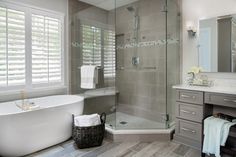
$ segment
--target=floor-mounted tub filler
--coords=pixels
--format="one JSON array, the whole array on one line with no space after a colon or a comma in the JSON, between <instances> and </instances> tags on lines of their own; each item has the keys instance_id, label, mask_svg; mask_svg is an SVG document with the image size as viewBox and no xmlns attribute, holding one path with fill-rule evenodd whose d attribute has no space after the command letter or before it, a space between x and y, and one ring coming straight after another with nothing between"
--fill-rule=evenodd
<instances>
[{"instance_id":1,"label":"floor-mounted tub filler","mask_svg":"<svg viewBox=\"0 0 236 157\"><path fill-rule=\"evenodd\" d=\"M28 101L40 107L34 110L30 110L26 111L17 106L16 101L0 103L0 122L1 126L0 133L0 156L21 156L32 153L37 151L65 141L71 137L72 121L72 114L79 115L83 113L84 103L84 98L80 96L68 95L55 95L57 96L52 96L30 99Z\"/></svg>"}]
</instances>

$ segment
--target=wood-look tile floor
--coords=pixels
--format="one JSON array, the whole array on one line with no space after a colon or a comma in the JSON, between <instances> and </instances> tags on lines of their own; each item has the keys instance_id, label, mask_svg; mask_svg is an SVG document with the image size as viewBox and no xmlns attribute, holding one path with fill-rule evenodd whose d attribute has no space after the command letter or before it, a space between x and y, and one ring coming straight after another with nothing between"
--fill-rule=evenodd
<instances>
[{"instance_id":1,"label":"wood-look tile floor","mask_svg":"<svg viewBox=\"0 0 236 157\"><path fill-rule=\"evenodd\" d=\"M104 140L104 141L102 145L103 146L86 149L78 149L72 140L63 143L52 147L30 155L27 157L200 157L200 151L196 150L184 145L173 142L161 142L157 141L148 143L144 142L113 142L109 140Z\"/></svg>"}]
</instances>

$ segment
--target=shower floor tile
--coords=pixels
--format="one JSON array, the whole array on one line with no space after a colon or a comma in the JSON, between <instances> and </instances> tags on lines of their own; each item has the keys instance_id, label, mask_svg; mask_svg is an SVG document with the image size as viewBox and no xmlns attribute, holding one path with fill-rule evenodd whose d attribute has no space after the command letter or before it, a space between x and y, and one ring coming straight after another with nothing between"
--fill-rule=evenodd
<instances>
[{"instance_id":1,"label":"shower floor tile","mask_svg":"<svg viewBox=\"0 0 236 157\"><path fill-rule=\"evenodd\" d=\"M166 124L164 123L157 122L140 117L135 116L120 112L116 112L109 115L107 115L106 127L114 128L119 129L155 129L164 129L166 128Z\"/></svg>"}]
</instances>

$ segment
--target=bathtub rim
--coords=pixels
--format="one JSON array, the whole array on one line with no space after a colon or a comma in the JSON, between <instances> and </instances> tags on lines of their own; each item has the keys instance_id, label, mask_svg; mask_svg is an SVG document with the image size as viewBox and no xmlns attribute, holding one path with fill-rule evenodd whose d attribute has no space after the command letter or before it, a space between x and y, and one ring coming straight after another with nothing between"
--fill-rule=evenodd
<instances>
[{"instance_id":1,"label":"bathtub rim","mask_svg":"<svg viewBox=\"0 0 236 157\"><path fill-rule=\"evenodd\" d=\"M84 106L84 97L79 95L50 95L52 96L47 96L43 97L31 98L27 100L32 100L37 99L50 97L59 96L74 96L80 98L78 101L67 103L59 105L50 106L46 107L44 107L34 110L30 110L26 111L21 109L14 104L16 102L14 101L18 101L20 100L9 101L5 102L1 102L0 104L5 103L13 103L15 107L18 110L10 113L1 114L0 112L0 117L14 115L26 113L39 111L41 110L50 109L56 107L60 107L68 105L74 104L79 102L80 103L82 102Z\"/></svg>"}]
</instances>

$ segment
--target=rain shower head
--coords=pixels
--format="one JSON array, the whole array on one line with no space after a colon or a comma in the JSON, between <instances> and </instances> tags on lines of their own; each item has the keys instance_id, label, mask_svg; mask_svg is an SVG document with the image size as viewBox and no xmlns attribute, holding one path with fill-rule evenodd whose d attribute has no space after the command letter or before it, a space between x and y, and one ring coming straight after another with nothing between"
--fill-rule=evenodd
<instances>
[{"instance_id":1,"label":"rain shower head","mask_svg":"<svg viewBox=\"0 0 236 157\"><path fill-rule=\"evenodd\" d=\"M132 6L127 7L127 10L130 12L134 12L135 10L136 9Z\"/></svg>"}]
</instances>

